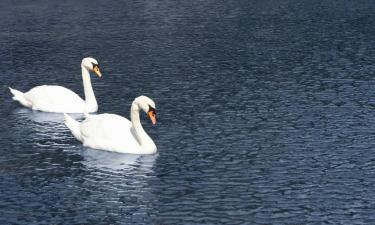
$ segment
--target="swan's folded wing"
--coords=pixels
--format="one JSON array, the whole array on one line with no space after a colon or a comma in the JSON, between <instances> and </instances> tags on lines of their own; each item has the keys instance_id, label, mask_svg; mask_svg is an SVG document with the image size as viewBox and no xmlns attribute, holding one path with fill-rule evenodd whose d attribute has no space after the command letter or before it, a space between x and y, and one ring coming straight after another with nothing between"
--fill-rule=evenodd
<instances>
[{"instance_id":1,"label":"swan's folded wing","mask_svg":"<svg viewBox=\"0 0 375 225\"><path fill-rule=\"evenodd\" d=\"M39 86L33 88L25 94L25 98L31 102L32 102L33 108L38 110L47 111L70 111L68 109L72 109L71 111L78 110L76 112L83 111L85 106L85 102L78 95L72 91L64 87L58 86L54 86L45 85Z\"/></svg>"},{"instance_id":2,"label":"swan's folded wing","mask_svg":"<svg viewBox=\"0 0 375 225\"><path fill-rule=\"evenodd\" d=\"M94 138L97 140L104 140L108 141L113 140L118 140L122 139L129 134L132 126L131 122L125 118L114 114L101 114L99 115L92 115L82 122L80 126L81 132L83 136L90 139Z\"/></svg>"},{"instance_id":3,"label":"swan's folded wing","mask_svg":"<svg viewBox=\"0 0 375 225\"><path fill-rule=\"evenodd\" d=\"M125 118L117 115L111 114L102 114L98 115L92 115L85 120L80 124L80 128L84 145L92 148L109 150L110 151L125 152L129 152L129 148L133 151L139 151L140 146L132 131L132 123Z\"/></svg>"}]
</instances>

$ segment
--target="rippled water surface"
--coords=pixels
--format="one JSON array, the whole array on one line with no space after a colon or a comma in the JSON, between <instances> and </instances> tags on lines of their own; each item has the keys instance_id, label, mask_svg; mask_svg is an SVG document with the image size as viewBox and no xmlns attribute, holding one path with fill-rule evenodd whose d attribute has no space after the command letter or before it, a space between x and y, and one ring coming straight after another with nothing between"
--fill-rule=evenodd
<instances>
[{"instance_id":1,"label":"rippled water surface","mask_svg":"<svg viewBox=\"0 0 375 225\"><path fill-rule=\"evenodd\" d=\"M4 0L0 8L0 224L288 224L375 224L375 108L374 87L375 5L373 1L326 0L318 1L299 0L179 1L166 0L154 1L90 1ZM153 128L143 115L144 126L158 147L158 154L150 156L119 154L83 148L62 123L62 115L34 112L23 108L13 101L7 87L11 86L24 91L41 84L61 84L83 95L80 73L80 61L85 56L95 56L101 65L104 79L92 78L101 113L110 112L129 117L131 101L139 95L147 95L156 101L158 112L158 124Z\"/></svg>"}]
</instances>

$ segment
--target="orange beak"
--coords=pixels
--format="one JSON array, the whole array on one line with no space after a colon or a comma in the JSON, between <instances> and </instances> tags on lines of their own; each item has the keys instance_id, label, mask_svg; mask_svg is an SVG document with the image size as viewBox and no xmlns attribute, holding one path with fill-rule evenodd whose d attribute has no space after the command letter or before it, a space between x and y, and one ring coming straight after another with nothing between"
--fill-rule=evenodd
<instances>
[{"instance_id":1,"label":"orange beak","mask_svg":"<svg viewBox=\"0 0 375 225\"><path fill-rule=\"evenodd\" d=\"M156 123L156 114L153 113L155 112L150 111L146 114L148 114L148 116L151 120L153 125L157 124Z\"/></svg>"},{"instance_id":2,"label":"orange beak","mask_svg":"<svg viewBox=\"0 0 375 225\"><path fill-rule=\"evenodd\" d=\"M98 77L102 77L102 75L98 66L96 64L93 68L93 70Z\"/></svg>"}]
</instances>

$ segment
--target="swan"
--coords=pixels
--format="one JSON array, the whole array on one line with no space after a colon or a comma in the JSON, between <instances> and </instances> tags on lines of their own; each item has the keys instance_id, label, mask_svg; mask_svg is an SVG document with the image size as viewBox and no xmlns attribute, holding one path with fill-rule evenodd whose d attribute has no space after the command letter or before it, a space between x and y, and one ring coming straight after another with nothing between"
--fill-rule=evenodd
<instances>
[{"instance_id":1,"label":"swan","mask_svg":"<svg viewBox=\"0 0 375 225\"><path fill-rule=\"evenodd\" d=\"M156 146L153 141L144 130L140 122L140 111L142 110L146 112L151 121L155 126L156 122L156 110L154 101L144 95L139 97L135 98L131 106L131 121L121 116L113 114L103 114L93 115L85 114L86 118L83 122L78 122L68 115L64 113L65 119L65 125L68 127L75 138L83 143L84 146L92 148L122 153L141 154L154 154L157 150Z\"/></svg>"},{"instance_id":2,"label":"swan","mask_svg":"<svg viewBox=\"0 0 375 225\"><path fill-rule=\"evenodd\" d=\"M50 85L44 85L35 87L25 93L11 88L9 87L10 91L13 95L13 99L17 101L24 106L32 109L46 112L67 113L74 113L95 112L98 110L98 106L91 83L90 75L89 71L93 71L98 77L102 76L96 59L89 57L83 59L81 64L83 85L84 88L85 100L81 98L74 92L62 86Z\"/></svg>"}]
</instances>

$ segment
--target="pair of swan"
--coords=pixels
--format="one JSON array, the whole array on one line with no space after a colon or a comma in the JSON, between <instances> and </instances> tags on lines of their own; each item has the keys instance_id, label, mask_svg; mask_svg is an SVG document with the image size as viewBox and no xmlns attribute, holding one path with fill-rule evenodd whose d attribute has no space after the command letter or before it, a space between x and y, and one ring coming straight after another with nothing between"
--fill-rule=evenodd
<instances>
[{"instance_id":1,"label":"pair of swan","mask_svg":"<svg viewBox=\"0 0 375 225\"><path fill-rule=\"evenodd\" d=\"M13 99L17 101L24 106L36 110L50 112L64 113L65 123L75 138L83 143L83 145L92 148L123 153L144 154L152 154L156 152L157 148L153 141L144 130L140 122L139 114L141 110L147 113L153 124L156 124L156 115L155 104L152 99L145 96L137 97L133 102L131 108L131 121L118 115L112 114L107 114L89 115L88 113L98 111L98 106L91 83L90 72L94 72L98 77L102 77L97 60L89 57L83 59L81 64L83 85L84 89L85 101L74 92L62 86L55 86L45 85L35 87L25 93L9 88L13 95ZM86 118L80 123L65 113L84 113Z\"/></svg>"}]
</instances>

